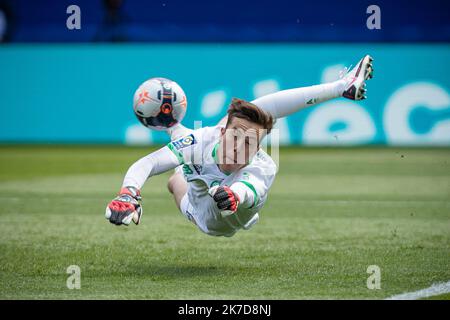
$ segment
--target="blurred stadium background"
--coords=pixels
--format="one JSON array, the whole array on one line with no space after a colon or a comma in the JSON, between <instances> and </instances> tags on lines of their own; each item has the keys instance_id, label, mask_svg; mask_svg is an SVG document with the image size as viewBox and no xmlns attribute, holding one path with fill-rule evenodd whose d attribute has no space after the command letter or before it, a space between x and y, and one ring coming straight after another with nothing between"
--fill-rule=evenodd
<instances>
[{"instance_id":1,"label":"blurred stadium background","mask_svg":"<svg viewBox=\"0 0 450 320\"><path fill-rule=\"evenodd\" d=\"M347 1L345 5L331 1L262 1L257 4L232 0L224 2L204 1L75 1L81 10L81 29L70 30L66 27L68 1L2 1L0 21L1 38L10 42L0 47L0 103L3 115L0 121L0 142L161 143L166 142L166 134L149 131L139 125L131 110L133 92L141 82L156 75L176 80L187 91L189 112L184 123L192 128L194 120L202 120L204 125L215 124L224 113L232 96L250 99L278 90L335 80L343 68L357 62L364 54L369 53L375 58L377 78L369 87L369 99L361 103L333 101L278 122L283 144L335 145L339 144L450 145L449 44L450 36L449 3L440 1L388 1L377 1L381 11L381 29L369 30L366 26L368 1Z\"/></svg>"},{"instance_id":2,"label":"blurred stadium background","mask_svg":"<svg viewBox=\"0 0 450 320\"><path fill-rule=\"evenodd\" d=\"M229 1L37 0L0 0L0 215L0 298L383 298L406 291L416 290L450 279L450 169L450 1L285 1ZM132 97L139 84L149 78L159 76L173 79L181 85L188 96L188 109L184 124L190 128L200 119L203 125L213 125L222 117L232 97L250 99L279 90L335 80L343 68L357 62L365 53L374 56L375 76L368 84L368 99L357 103L342 98L308 109L277 123L281 136L280 171L258 227L229 239L207 238L182 220L165 188L166 174L144 188L144 223L137 228L113 228L102 218L105 205L116 193L126 169L132 162L169 140L164 133L150 131L139 124L132 111ZM72 264L80 265L84 278L80 291L66 289L66 267ZM383 276L381 291L366 289L366 267L373 264L381 265ZM381 10L381 29L367 29L367 8L375 3ZM67 29L68 6L76 4L81 9L81 29Z\"/></svg>"}]
</instances>

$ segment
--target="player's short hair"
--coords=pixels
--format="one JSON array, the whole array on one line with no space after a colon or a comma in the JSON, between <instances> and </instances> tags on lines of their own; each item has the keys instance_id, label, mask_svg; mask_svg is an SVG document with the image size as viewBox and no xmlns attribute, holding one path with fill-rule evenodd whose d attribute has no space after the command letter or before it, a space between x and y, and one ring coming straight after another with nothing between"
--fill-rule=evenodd
<instances>
[{"instance_id":1,"label":"player's short hair","mask_svg":"<svg viewBox=\"0 0 450 320\"><path fill-rule=\"evenodd\" d=\"M272 129L274 124L274 120L273 116L269 113L263 110L254 104L245 100L237 98L233 98L227 112L228 113L228 117L226 125L227 129L234 117L247 120L254 123L260 124L263 128L267 130L268 135Z\"/></svg>"}]
</instances>

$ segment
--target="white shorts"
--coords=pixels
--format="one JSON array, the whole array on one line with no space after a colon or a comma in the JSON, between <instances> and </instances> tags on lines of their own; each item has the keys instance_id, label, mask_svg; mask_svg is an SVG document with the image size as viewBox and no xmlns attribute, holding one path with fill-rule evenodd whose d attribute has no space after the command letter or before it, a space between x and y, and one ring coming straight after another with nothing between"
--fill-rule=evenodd
<instances>
[{"instance_id":1,"label":"white shorts","mask_svg":"<svg viewBox=\"0 0 450 320\"><path fill-rule=\"evenodd\" d=\"M223 234L218 234L209 230L208 229L204 221L205 220L203 216L201 216L201 213L197 212L192 205L189 200L187 193L183 196L183 197L180 203L180 208L181 212L188 220L192 222L203 232L209 235L221 235Z\"/></svg>"},{"instance_id":2,"label":"white shorts","mask_svg":"<svg viewBox=\"0 0 450 320\"><path fill-rule=\"evenodd\" d=\"M237 229L235 229L228 233L220 233L213 231L209 230L205 222L208 218L204 215L208 215L207 211L201 212L197 212L190 202L187 193L183 197L180 204L180 209L182 214L190 221L197 225L198 228L203 232L209 235L216 236L220 236L231 237L236 233ZM256 212L252 218L244 225L242 225L243 230L248 230L255 224L259 221L259 214Z\"/></svg>"},{"instance_id":3,"label":"white shorts","mask_svg":"<svg viewBox=\"0 0 450 320\"><path fill-rule=\"evenodd\" d=\"M186 193L181 200L180 205L180 209L182 214L190 221L196 224L196 222L193 216L194 210L193 206L190 204L187 193Z\"/></svg>"}]
</instances>

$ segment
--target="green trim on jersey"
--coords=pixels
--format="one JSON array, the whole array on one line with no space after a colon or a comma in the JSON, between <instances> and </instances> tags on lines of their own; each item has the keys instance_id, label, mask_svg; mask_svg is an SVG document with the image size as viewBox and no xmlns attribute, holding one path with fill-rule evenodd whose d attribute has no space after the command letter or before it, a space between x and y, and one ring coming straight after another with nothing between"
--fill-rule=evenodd
<instances>
[{"instance_id":1,"label":"green trim on jersey","mask_svg":"<svg viewBox=\"0 0 450 320\"><path fill-rule=\"evenodd\" d=\"M168 143L167 145L170 150L174 153L178 160L179 160L180 164L184 164L184 161L182 153L180 151L176 150L172 143Z\"/></svg>"},{"instance_id":2,"label":"green trim on jersey","mask_svg":"<svg viewBox=\"0 0 450 320\"><path fill-rule=\"evenodd\" d=\"M217 158L217 150L219 146L219 142L217 142L212 151L212 156L214 160L216 163L217 165L219 162Z\"/></svg>"},{"instance_id":3,"label":"green trim on jersey","mask_svg":"<svg viewBox=\"0 0 450 320\"><path fill-rule=\"evenodd\" d=\"M248 182L243 180L240 180L238 181L244 184L251 189L254 194L254 201L251 207L249 208L253 208L258 202L259 201L258 196L256 190L252 184Z\"/></svg>"},{"instance_id":4,"label":"green trim on jersey","mask_svg":"<svg viewBox=\"0 0 450 320\"><path fill-rule=\"evenodd\" d=\"M210 188L214 187L215 186L219 186L220 185L220 181L215 180L210 184Z\"/></svg>"},{"instance_id":5,"label":"green trim on jersey","mask_svg":"<svg viewBox=\"0 0 450 320\"><path fill-rule=\"evenodd\" d=\"M192 174L193 174L193 172L191 168L188 166L190 165L184 164L182 168L183 172L185 175L186 176Z\"/></svg>"}]
</instances>

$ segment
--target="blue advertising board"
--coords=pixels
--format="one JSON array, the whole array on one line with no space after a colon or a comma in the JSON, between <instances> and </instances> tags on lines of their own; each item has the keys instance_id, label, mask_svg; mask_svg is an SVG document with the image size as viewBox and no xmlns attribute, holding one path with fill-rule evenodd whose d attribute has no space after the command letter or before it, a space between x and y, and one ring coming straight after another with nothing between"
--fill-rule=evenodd
<instances>
[{"instance_id":1,"label":"blue advertising board","mask_svg":"<svg viewBox=\"0 0 450 320\"><path fill-rule=\"evenodd\" d=\"M368 83L368 100L357 102L341 98L315 106L278 121L277 126L283 144L328 145L362 145L369 144L439 146L450 146L450 45L339 44L203 44L87 45L17 45L0 46L0 142L111 143L165 143L169 138L162 132L151 131L140 125L133 113L132 104L133 95L140 83L152 77L167 77L179 83L187 94L188 101L187 114L182 123L192 128L195 121L201 121L203 126L214 125L223 116L232 97L238 97L248 100L280 90L312 85L335 80L344 67L356 63L365 53L374 56L375 78Z\"/></svg>"}]
</instances>

